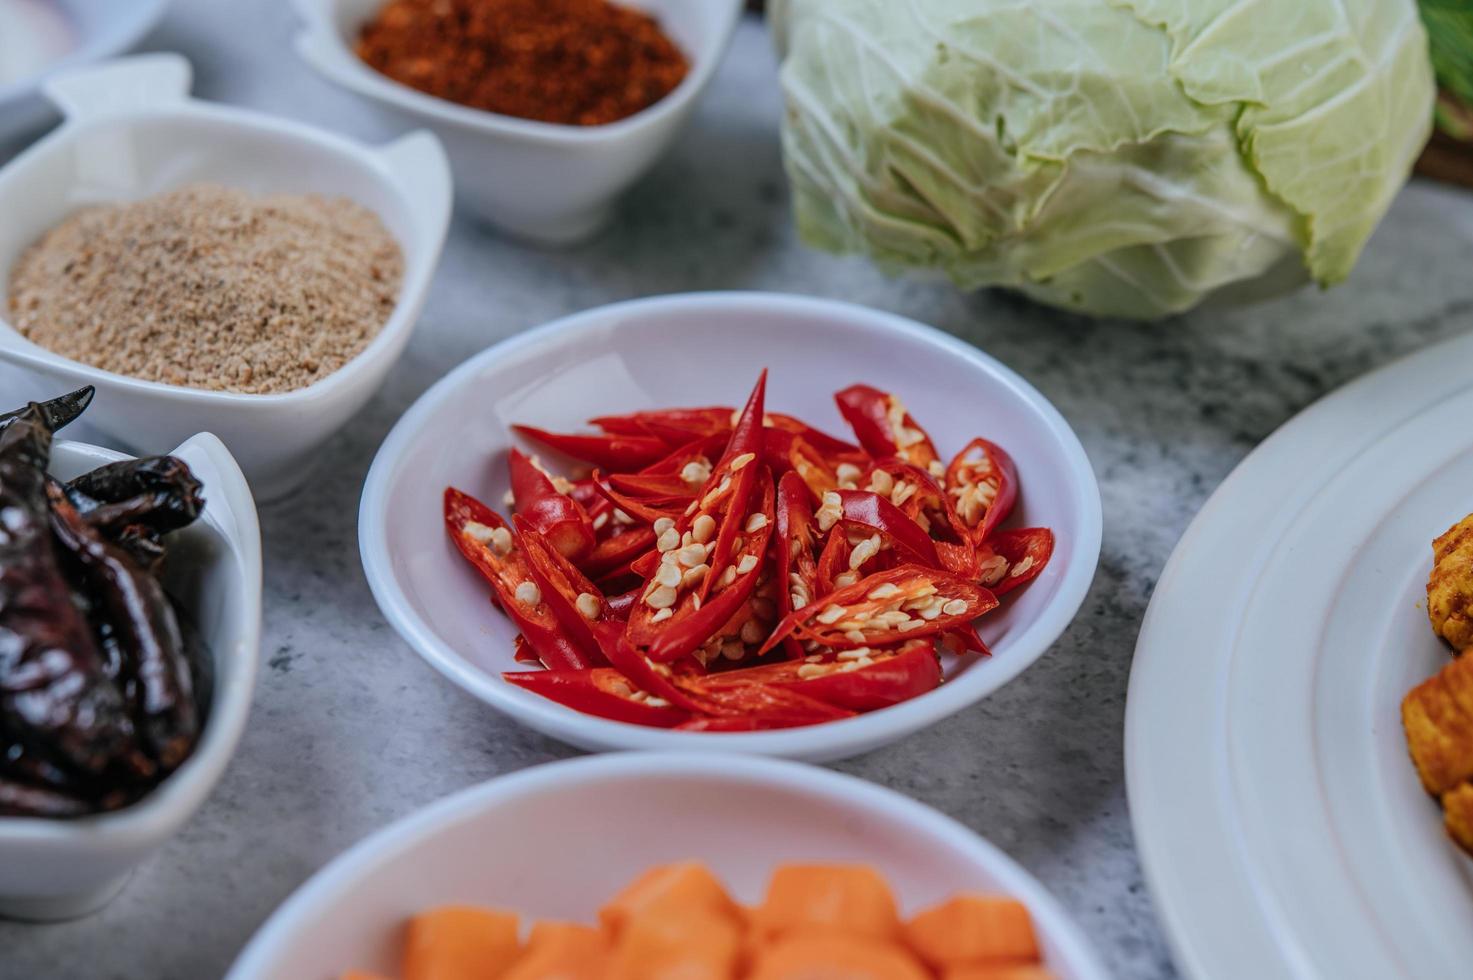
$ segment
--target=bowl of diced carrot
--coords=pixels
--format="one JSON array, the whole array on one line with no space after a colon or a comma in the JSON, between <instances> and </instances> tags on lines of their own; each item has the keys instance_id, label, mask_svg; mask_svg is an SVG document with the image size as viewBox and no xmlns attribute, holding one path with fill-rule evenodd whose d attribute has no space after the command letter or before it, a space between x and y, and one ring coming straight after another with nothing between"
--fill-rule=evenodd
<instances>
[{"instance_id":1,"label":"bowl of diced carrot","mask_svg":"<svg viewBox=\"0 0 1473 980\"><path fill-rule=\"evenodd\" d=\"M227 980L742 980L1066 980L1107 976L1083 936L1054 899L1027 872L963 825L896 793L847 776L782 761L680 754L621 754L556 763L492 781L446 799L366 840L329 865L282 906L244 951Z\"/></svg>"}]
</instances>

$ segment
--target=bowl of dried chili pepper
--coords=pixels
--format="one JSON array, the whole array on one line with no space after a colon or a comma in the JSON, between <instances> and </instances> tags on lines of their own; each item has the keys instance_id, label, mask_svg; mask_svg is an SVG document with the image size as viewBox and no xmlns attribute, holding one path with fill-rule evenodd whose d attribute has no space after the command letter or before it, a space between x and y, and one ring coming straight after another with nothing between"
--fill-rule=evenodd
<instances>
[{"instance_id":1,"label":"bowl of dried chili pepper","mask_svg":"<svg viewBox=\"0 0 1473 980\"><path fill-rule=\"evenodd\" d=\"M52 437L85 408L94 391L89 388L0 416L0 718L0 916L40 921L71 918L95 911L118 893L133 869L179 831L217 784L242 735L255 686L261 619L261 553L255 505L243 474L223 444L208 432L196 435L165 456L135 458L107 449Z\"/></svg>"},{"instance_id":2,"label":"bowl of dried chili pepper","mask_svg":"<svg viewBox=\"0 0 1473 980\"><path fill-rule=\"evenodd\" d=\"M569 244L593 235L609 220L616 197L645 173L669 146L713 76L742 11L742 0L638 0L632 3L587 0L297 0L306 25L295 46L302 57L328 79L376 103L397 120L432 129L446 145L463 205L513 235L545 244Z\"/></svg>"},{"instance_id":3,"label":"bowl of dried chili pepper","mask_svg":"<svg viewBox=\"0 0 1473 980\"><path fill-rule=\"evenodd\" d=\"M911 320L839 302L754 293L664 296L599 308L523 334L475 356L424 394L385 440L366 482L360 513L360 547L368 580L388 620L418 653L465 690L544 733L590 749L695 748L826 759L858 754L925 727L987 696L1041 656L1071 622L1093 578L1100 546L1102 508L1093 471L1068 422L1025 380L972 346Z\"/></svg>"}]
</instances>

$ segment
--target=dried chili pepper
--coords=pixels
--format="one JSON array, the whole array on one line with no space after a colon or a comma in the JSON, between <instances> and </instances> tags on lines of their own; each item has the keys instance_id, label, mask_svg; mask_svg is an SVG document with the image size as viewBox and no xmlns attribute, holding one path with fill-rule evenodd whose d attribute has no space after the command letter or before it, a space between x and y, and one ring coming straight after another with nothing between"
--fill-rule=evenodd
<instances>
[{"instance_id":1,"label":"dried chili pepper","mask_svg":"<svg viewBox=\"0 0 1473 980\"><path fill-rule=\"evenodd\" d=\"M200 724L193 688L192 674L175 613L157 580L137 566L120 547L106 540L80 516L59 484L48 484L52 531L58 544L83 567L89 589L111 624L126 655L124 675L125 690L135 691L136 727L151 755L166 771L174 769L189 755L198 739Z\"/></svg>"},{"instance_id":2,"label":"dried chili pepper","mask_svg":"<svg viewBox=\"0 0 1473 980\"><path fill-rule=\"evenodd\" d=\"M33 404L0 430L0 582L0 714L9 729L27 731L53 749L59 759L81 772L97 773L122 764L137 751L135 733L120 691L106 675L100 651L82 614L74 604L54 550L47 501L45 472L52 438L41 408Z\"/></svg>"},{"instance_id":3,"label":"dried chili pepper","mask_svg":"<svg viewBox=\"0 0 1473 980\"><path fill-rule=\"evenodd\" d=\"M95 393L94 387L89 385L70 393L38 404L44 425L50 432L54 433L69 424L81 415L91 403ZM11 421L24 416L28 409L22 408L0 414L0 429Z\"/></svg>"}]
</instances>

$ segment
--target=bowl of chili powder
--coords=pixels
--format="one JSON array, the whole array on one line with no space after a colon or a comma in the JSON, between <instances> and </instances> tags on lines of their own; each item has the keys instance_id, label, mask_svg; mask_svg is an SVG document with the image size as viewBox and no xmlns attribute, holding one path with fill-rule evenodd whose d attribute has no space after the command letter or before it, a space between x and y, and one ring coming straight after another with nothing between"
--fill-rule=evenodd
<instances>
[{"instance_id":1,"label":"bowl of chili powder","mask_svg":"<svg viewBox=\"0 0 1473 980\"><path fill-rule=\"evenodd\" d=\"M369 99L403 124L430 127L442 139L450 157L460 200L470 210L515 236L546 244L570 244L592 236L610 219L616 198L644 174L667 149L713 75L742 11L742 0L637 0L629 5L602 0L298 0L307 25L296 40L299 54L328 79Z\"/></svg>"}]
</instances>

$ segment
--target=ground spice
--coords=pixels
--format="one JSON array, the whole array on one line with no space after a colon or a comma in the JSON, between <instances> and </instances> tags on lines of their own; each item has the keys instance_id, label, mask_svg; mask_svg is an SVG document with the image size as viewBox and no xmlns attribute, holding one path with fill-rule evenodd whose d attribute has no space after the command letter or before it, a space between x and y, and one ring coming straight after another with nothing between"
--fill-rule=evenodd
<instances>
[{"instance_id":1,"label":"ground spice","mask_svg":"<svg viewBox=\"0 0 1473 980\"><path fill-rule=\"evenodd\" d=\"M478 109L545 122L580 125L602 125L633 115L660 100L678 85L689 70L685 57L651 16L604 0L390 0L362 30L356 51L365 62L387 76L429 94Z\"/></svg>"},{"instance_id":2,"label":"ground spice","mask_svg":"<svg viewBox=\"0 0 1473 980\"><path fill-rule=\"evenodd\" d=\"M297 390L329 375L363 350L384 325L396 302L403 267L400 248L374 213L348 199L301 195L254 196L238 189L199 184L128 204L90 207L73 214L34 243L14 266L8 292L12 324L29 340L64 356L105 370L148 380L203 389L259 394Z\"/></svg>"}]
</instances>

